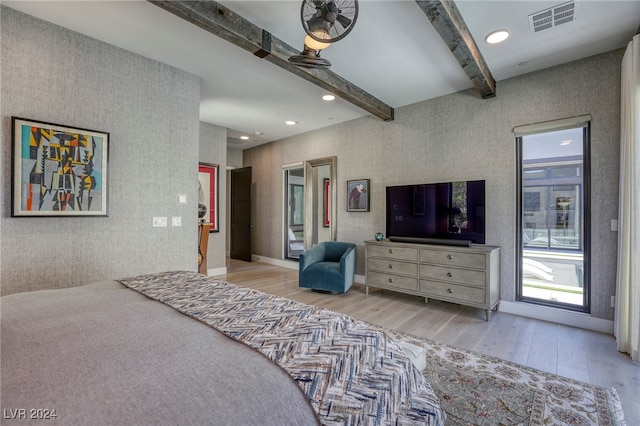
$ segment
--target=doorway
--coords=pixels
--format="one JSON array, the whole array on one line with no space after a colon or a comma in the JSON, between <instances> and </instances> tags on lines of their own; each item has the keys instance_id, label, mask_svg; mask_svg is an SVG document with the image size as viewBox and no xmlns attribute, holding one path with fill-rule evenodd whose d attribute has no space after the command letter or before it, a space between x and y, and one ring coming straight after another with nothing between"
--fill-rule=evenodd
<instances>
[{"instance_id":1,"label":"doorway","mask_svg":"<svg viewBox=\"0 0 640 426\"><path fill-rule=\"evenodd\" d=\"M251 167L242 168L231 170L230 219L230 258L251 262L251 233L252 235L251 210L252 180L252 171Z\"/></svg>"},{"instance_id":2,"label":"doorway","mask_svg":"<svg viewBox=\"0 0 640 426\"><path fill-rule=\"evenodd\" d=\"M517 300L585 312L590 310L589 287L590 196L589 175L589 122L584 122L570 127L543 129L516 136L518 159L518 277Z\"/></svg>"},{"instance_id":3,"label":"doorway","mask_svg":"<svg viewBox=\"0 0 640 426\"><path fill-rule=\"evenodd\" d=\"M284 258L298 260L304 249L304 168L302 164L286 167L284 167L284 194L285 206L284 228L285 232L284 239Z\"/></svg>"}]
</instances>

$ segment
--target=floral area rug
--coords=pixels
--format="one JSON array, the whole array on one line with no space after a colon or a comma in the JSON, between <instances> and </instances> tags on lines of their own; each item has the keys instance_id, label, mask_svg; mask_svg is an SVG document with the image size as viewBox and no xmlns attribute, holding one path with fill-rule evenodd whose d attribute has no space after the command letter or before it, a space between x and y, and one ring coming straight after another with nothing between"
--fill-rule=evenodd
<instances>
[{"instance_id":1,"label":"floral area rug","mask_svg":"<svg viewBox=\"0 0 640 426\"><path fill-rule=\"evenodd\" d=\"M447 425L546 425L624 425L622 409L616 391L612 388L604 388L580 382L492 357L401 333L397 333L396 338L426 349L427 365L422 372L440 399L441 408L447 413Z\"/></svg>"}]
</instances>

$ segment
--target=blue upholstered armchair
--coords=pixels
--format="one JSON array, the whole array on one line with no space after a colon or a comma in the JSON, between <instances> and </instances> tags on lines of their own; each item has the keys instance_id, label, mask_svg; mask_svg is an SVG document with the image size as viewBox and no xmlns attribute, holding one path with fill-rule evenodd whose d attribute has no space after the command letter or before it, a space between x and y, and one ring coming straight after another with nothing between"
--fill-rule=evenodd
<instances>
[{"instance_id":1,"label":"blue upholstered armchair","mask_svg":"<svg viewBox=\"0 0 640 426\"><path fill-rule=\"evenodd\" d=\"M317 244L300 255L299 262L299 286L302 287L320 291L344 293L350 288L354 281L356 247L354 243L328 241Z\"/></svg>"}]
</instances>

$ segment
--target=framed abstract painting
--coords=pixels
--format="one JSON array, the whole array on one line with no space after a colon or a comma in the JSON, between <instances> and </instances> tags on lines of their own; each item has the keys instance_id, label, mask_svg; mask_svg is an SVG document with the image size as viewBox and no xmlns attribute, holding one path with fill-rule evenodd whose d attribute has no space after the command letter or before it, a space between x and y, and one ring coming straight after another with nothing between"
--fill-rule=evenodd
<instances>
[{"instance_id":1,"label":"framed abstract painting","mask_svg":"<svg viewBox=\"0 0 640 426\"><path fill-rule=\"evenodd\" d=\"M206 209L205 215L201 219L201 220L210 222L210 232L219 232L218 215L218 176L219 166L214 164L204 163L200 162L199 165L199 172L198 176L199 180L199 192L198 203L200 208L202 204Z\"/></svg>"},{"instance_id":2,"label":"framed abstract painting","mask_svg":"<svg viewBox=\"0 0 640 426\"><path fill-rule=\"evenodd\" d=\"M108 216L108 167L109 133L43 122L12 116L13 165L12 182L12 216L17 217L76 216Z\"/></svg>"}]
</instances>

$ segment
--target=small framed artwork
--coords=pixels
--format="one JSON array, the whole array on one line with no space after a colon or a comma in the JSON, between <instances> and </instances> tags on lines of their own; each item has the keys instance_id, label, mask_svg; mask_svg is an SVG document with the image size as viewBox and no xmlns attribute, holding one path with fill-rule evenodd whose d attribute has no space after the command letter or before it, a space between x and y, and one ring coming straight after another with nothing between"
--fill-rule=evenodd
<instances>
[{"instance_id":1,"label":"small framed artwork","mask_svg":"<svg viewBox=\"0 0 640 426\"><path fill-rule=\"evenodd\" d=\"M347 181L347 211L352 212L368 212L370 209L370 179L361 179L359 180L351 180Z\"/></svg>"},{"instance_id":2,"label":"small framed artwork","mask_svg":"<svg viewBox=\"0 0 640 426\"><path fill-rule=\"evenodd\" d=\"M199 193L198 198L199 212L203 205L205 209L203 216L199 220L210 223L210 232L219 232L218 215L218 176L219 166L214 164L204 163L199 163Z\"/></svg>"},{"instance_id":3,"label":"small framed artwork","mask_svg":"<svg viewBox=\"0 0 640 426\"><path fill-rule=\"evenodd\" d=\"M49 123L16 117L12 117L13 166L12 175L12 216L17 217L76 216L108 216L108 165L109 133Z\"/></svg>"},{"instance_id":4,"label":"small framed artwork","mask_svg":"<svg viewBox=\"0 0 640 426\"><path fill-rule=\"evenodd\" d=\"M331 209L330 202L331 186L330 179L324 177L323 182L323 227L330 227L330 213Z\"/></svg>"}]
</instances>

